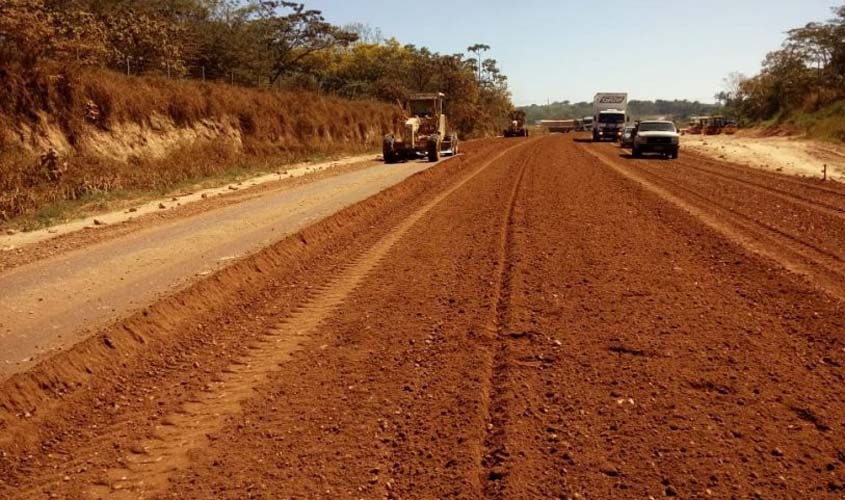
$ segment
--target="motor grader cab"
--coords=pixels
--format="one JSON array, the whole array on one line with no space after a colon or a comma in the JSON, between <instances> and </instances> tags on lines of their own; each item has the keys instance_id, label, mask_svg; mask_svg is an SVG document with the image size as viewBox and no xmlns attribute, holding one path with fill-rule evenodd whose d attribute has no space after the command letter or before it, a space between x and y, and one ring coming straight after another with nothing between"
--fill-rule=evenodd
<instances>
[{"instance_id":1,"label":"motor grader cab","mask_svg":"<svg viewBox=\"0 0 845 500\"><path fill-rule=\"evenodd\" d=\"M504 130L503 135L505 137L528 137L528 131L525 125L526 119L526 112L519 110L511 112L510 117L511 122L508 128Z\"/></svg>"},{"instance_id":2,"label":"motor grader cab","mask_svg":"<svg viewBox=\"0 0 845 500\"><path fill-rule=\"evenodd\" d=\"M404 110L407 116L400 136L392 133L385 135L383 143L383 154L385 162L389 164L417 159L426 159L431 162L439 161L442 155L456 155L458 151L458 138L456 133L448 131L447 117L444 112L445 95L441 93L421 93L411 95L404 105Z\"/></svg>"}]
</instances>

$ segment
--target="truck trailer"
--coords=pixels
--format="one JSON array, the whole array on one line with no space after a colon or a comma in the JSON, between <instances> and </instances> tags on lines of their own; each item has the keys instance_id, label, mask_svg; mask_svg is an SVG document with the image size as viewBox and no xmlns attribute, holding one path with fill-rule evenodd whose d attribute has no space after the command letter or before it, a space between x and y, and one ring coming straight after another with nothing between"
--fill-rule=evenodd
<instances>
[{"instance_id":1,"label":"truck trailer","mask_svg":"<svg viewBox=\"0 0 845 500\"><path fill-rule=\"evenodd\" d=\"M606 141L616 141L621 137L624 126L628 120L627 113L628 97L627 93L597 93L594 99L593 116L593 142Z\"/></svg>"},{"instance_id":2,"label":"truck trailer","mask_svg":"<svg viewBox=\"0 0 845 500\"><path fill-rule=\"evenodd\" d=\"M547 128L550 133L567 133L571 132L576 129L576 120L543 120L539 122L543 127Z\"/></svg>"}]
</instances>

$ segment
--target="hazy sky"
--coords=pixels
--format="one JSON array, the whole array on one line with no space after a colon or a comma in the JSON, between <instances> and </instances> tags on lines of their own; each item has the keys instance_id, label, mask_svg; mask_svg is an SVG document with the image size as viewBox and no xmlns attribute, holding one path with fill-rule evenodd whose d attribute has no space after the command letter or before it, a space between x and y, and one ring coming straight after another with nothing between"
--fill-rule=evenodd
<instances>
[{"instance_id":1,"label":"hazy sky","mask_svg":"<svg viewBox=\"0 0 845 500\"><path fill-rule=\"evenodd\" d=\"M443 53L463 52L470 45L479 42L492 46L490 56L498 60L507 75L516 105L567 100L575 101L590 100L596 91L628 91L632 99L683 98L712 102L714 94L721 89L723 78L733 70L755 75L766 53L779 47L787 30L810 22L828 19L835 0L607 0L598 5L592 0L501 0L436 2L383 0L301 0L310 8L321 9L328 20L337 24L360 22L382 30L384 35Z\"/></svg>"}]
</instances>

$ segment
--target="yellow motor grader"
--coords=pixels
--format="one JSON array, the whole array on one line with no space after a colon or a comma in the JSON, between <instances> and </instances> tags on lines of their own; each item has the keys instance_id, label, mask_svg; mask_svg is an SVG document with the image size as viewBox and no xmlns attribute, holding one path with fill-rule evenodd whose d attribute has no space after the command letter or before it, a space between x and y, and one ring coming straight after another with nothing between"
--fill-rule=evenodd
<instances>
[{"instance_id":1,"label":"yellow motor grader","mask_svg":"<svg viewBox=\"0 0 845 500\"><path fill-rule=\"evenodd\" d=\"M410 117L406 119L401 137L391 133L385 136L383 142L383 156L386 163L390 164L417 159L426 159L431 162L439 161L442 155L455 156L458 152L458 137L456 133L447 131L447 118L443 111L445 97L444 93L422 93L411 95L403 107Z\"/></svg>"},{"instance_id":2,"label":"yellow motor grader","mask_svg":"<svg viewBox=\"0 0 845 500\"><path fill-rule=\"evenodd\" d=\"M511 122L508 128L504 130L503 135L505 137L528 137L528 131L525 123L526 121L526 112L517 109L510 114L510 118Z\"/></svg>"}]
</instances>

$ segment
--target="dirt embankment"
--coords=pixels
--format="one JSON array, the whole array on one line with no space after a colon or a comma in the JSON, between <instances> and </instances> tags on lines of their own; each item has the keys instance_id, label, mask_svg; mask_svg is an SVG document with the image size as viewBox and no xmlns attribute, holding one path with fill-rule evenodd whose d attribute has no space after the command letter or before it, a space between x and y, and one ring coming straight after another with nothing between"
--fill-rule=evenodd
<instances>
[{"instance_id":1,"label":"dirt embankment","mask_svg":"<svg viewBox=\"0 0 845 500\"><path fill-rule=\"evenodd\" d=\"M384 131L393 129L399 116L397 107L369 101L350 101L312 94L241 88L223 84L153 78L130 78L110 72L94 71L71 74L59 71L55 74L31 76L27 79L4 78L0 103L0 222L34 212L52 203L78 200L121 191L166 189L178 183L201 178L233 169L256 170L314 155L362 152L378 148Z\"/></svg>"}]
</instances>

